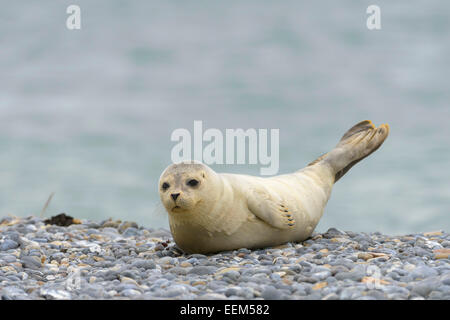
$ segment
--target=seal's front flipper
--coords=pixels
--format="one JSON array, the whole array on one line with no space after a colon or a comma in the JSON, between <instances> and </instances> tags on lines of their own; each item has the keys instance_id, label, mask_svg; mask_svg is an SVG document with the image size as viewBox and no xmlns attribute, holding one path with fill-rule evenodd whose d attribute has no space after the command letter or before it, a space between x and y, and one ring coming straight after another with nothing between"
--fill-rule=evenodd
<instances>
[{"instance_id":1,"label":"seal's front flipper","mask_svg":"<svg viewBox=\"0 0 450 320\"><path fill-rule=\"evenodd\" d=\"M276 228L283 229L291 229L295 227L295 220L293 216L292 211L279 199L274 199L268 194L270 193L254 191L248 198L248 208L254 215L268 224Z\"/></svg>"}]
</instances>

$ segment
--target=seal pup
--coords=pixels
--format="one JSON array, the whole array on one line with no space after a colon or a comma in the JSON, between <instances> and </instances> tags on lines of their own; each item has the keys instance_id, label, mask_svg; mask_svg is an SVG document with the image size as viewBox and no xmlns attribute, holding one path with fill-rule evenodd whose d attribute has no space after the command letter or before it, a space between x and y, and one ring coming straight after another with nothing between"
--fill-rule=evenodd
<instances>
[{"instance_id":1,"label":"seal pup","mask_svg":"<svg viewBox=\"0 0 450 320\"><path fill-rule=\"evenodd\" d=\"M246 175L217 173L206 165L198 162L183 162L168 166L162 174L159 181L159 192L161 200L168 213L170 229L177 245L187 253L208 253L245 248L258 248L279 245L288 242L299 242L308 238L320 220L334 184L355 164L377 150L388 136L389 127L386 123L376 128L371 121L366 120L357 124L346 132L334 149L316 159L304 168L293 173L269 177L258 177Z\"/></svg>"}]
</instances>

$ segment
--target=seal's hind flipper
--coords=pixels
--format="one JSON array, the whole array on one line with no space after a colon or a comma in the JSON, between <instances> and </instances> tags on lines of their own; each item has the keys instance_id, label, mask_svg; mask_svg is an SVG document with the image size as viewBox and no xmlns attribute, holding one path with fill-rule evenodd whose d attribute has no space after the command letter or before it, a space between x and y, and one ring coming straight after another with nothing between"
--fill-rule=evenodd
<instances>
[{"instance_id":1,"label":"seal's hind flipper","mask_svg":"<svg viewBox=\"0 0 450 320\"><path fill-rule=\"evenodd\" d=\"M379 148L387 137L389 133L389 124L382 124L377 129L371 120L364 120L351 128L345 133L335 148L331 151L323 155L308 165L314 165L323 161L327 163L332 167L335 174L335 182L339 180L350 168L363 159L368 156Z\"/></svg>"},{"instance_id":2,"label":"seal's hind flipper","mask_svg":"<svg viewBox=\"0 0 450 320\"><path fill-rule=\"evenodd\" d=\"M364 120L355 125L346 132L343 136L340 141L341 142L348 139L358 133L366 131L371 129L375 129L376 128L372 121L368 120Z\"/></svg>"}]
</instances>

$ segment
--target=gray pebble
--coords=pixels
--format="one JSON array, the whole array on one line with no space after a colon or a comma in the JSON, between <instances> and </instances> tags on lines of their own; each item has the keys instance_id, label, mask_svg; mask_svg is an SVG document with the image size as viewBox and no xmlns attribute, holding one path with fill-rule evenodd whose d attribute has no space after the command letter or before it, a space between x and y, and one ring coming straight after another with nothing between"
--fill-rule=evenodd
<instances>
[{"instance_id":1,"label":"gray pebble","mask_svg":"<svg viewBox=\"0 0 450 320\"><path fill-rule=\"evenodd\" d=\"M283 297L282 296L281 292L273 287L267 287L261 294L262 298L266 300L279 300Z\"/></svg>"},{"instance_id":2,"label":"gray pebble","mask_svg":"<svg viewBox=\"0 0 450 320\"><path fill-rule=\"evenodd\" d=\"M339 296L337 294L333 293L332 293L328 295L324 297L323 296L323 300L339 300Z\"/></svg>"},{"instance_id":3,"label":"gray pebble","mask_svg":"<svg viewBox=\"0 0 450 320\"><path fill-rule=\"evenodd\" d=\"M347 234L335 228L330 228L322 235L323 237L328 239L337 237L344 236Z\"/></svg>"},{"instance_id":4,"label":"gray pebble","mask_svg":"<svg viewBox=\"0 0 450 320\"><path fill-rule=\"evenodd\" d=\"M416 268L411 272L411 275L414 280L419 279L424 279L430 277L432 277L438 275L438 272L434 269L430 267L424 266L420 266Z\"/></svg>"},{"instance_id":5,"label":"gray pebble","mask_svg":"<svg viewBox=\"0 0 450 320\"><path fill-rule=\"evenodd\" d=\"M5 239L0 245L0 251L6 251L8 250L17 248L20 245L17 242L9 239Z\"/></svg>"},{"instance_id":6,"label":"gray pebble","mask_svg":"<svg viewBox=\"0 0 450 320\"><path fill-rule=\"evenodd\" d=\"M17 243L19 243L20 239L20 233L16 231L6 231L8 232L4 232L4 234L5 238L16 242Z\"/></svg>"},{"instance_id":7,"label":"gray pebble","mask_svg":"<svg viewBox=\"0 0 450 320\"><path fill-rule=\"evenodd\" d=\"M345 288L341 291L340 298L342 300L346 300L358 298L356 297L360 296L360 293L362 291L354 287L347 287L349 288Z\"/></svg>"},{"instance_id":8,"label":"gray pebble","mask_svg":"<svg viewBox=\"0 0 450 320\"><path fill-rule=\"evenodd\" d=\"M138 268L151 269L155 269L156 267L156 266L155 262L149 260L139 259L135 259L131 265L133 267Z\"/></svg>"},{"instance_id":9,"label":"gray pebble","mask_svg":"<svg viewBox=\"0 0 450 320\"><path fill-rule=\"evenodd\" d=\"M355 263L351 260L346 258L340 258L342 259L337 259L331 263L330 264L330 265L335 266L343 266L347 268L348 269L352 269Z\"/></svg>"},{"instance_id":10,"label":"gray pebble","mask_svg":"<svg viewBox=\"0 0 450 320\"><path fill-rule=\"evenodd\" d=\"M226 278L231 280L232 281L237 281L239 278L240 277L240 273L238 271L232 270L230 271L226 271L228 272L223 273L223 278Z\"/></svg>"},{"instance_id":11,"label":"gray pebble","mask_svg":"<svg viewBox=\"0 0 450 320\"><path fill-rule=\"evenodd\" d=\"M365 273L361 271L355 270L356 271L344 272L340 272L335 275L335 278L338 280L343 280L348 279L354 281L359 281L366 275Z\"/></svg>"},{"instance_id":12,"label":"gray pebble","mask_svg":"<svg viewBox=\"0 0 450 320\"><path fill-rule=\"evenodd\" d=\"M45 288L41 288L40 293L43 296L47 299L64 300L66 300L71 299L71 295L68 291L59 289Z\"/></svg>"},{"instance_id":13,"label":"gray pebble","mask_svg":"<svg viewBox=\"0 0 450 320\"><path fill-rule=\"evenodd\" d=\"M25 256L21 258L21 261L23 265L25 268L38 269L42 267L41 259L39 257L35 256Z\"/></svg>"},{"instance_id":14,"label":"gray pebble","mask_svg":"<svg viewBox=\"0 0 450 320\"><path fill-rule=\"evenodd\" d=\"M318 272L317 272L312 275L312 277L317 278L319 280L323 280L329 277L330 275L331 277L331 271L327 270L322 271Z\"/></svg>"},{"instance_id":15,"label":"gray pebble","mask_svg":"<svg viewBox=\"0 0 450 320\"><path fill-rule=\"evenodd\" d=\"M129 288L131 289L126 289L121 292L122 295L127 297L131 297L140 295L141 293L140 291L133 289Z\"/></svg>"},{"instance_id":16,"label":"gray pebble","mask_svg":"<svg viewBox=\"0 0 450 320\"><path fill-rule=\"evenodd\" d=\"M217 269L216 267L208 266L195 266L187 273L191 274L200 275L207 275L215 273Z\"/></svg>"},{"instance_id":17,"label":"gray pebble","mask_svg":"<svg viewBox=\"0 0 450 320\"><path fill-rule=\"evenodd\" d=\"M126 229L125 230L122 235L125 237L130 237L137 236L141 233L140 232L138 229L133 227L130 227Z\"/></svg>"},{"instance_id":18,"label":"gray pebble","mask_svg":"<svg viewBox=\"0 0 450 320\"><path fill-rule=\"evenodd\" d=\"M188 257L199 260L207 259L207 256L200 254L192 254Z\"/></svg>"},{"instance_id":19,"label":"gray pebble","mask_svg":"<svg viewBox=\"0 0 450 320\"><path fill-rule=\"evenodd\" d=\"M427 297L430 292L434 290L439 286L440 282L438 278L434 277L422 280L417 282L412 285L412 292L413 292L423 297Z\"/></svg>"},{"instance_id":20,"label":"gray pebble","mask_svg":"<svg viewBox=\"0 0 450 320\"><path fill-rule=\"evenodd\" d=\"M303 298L306 300L321 300L322 298L321 294L317 292L315 292L310 294L307 296Z\"/></svg>"},{"instance_id":21,"label":"gray pebble","mask_svg":"<svg viewBox=\"0 0 450 320\"><path fill-rule=\"evenodd\" d=\"M212 293L208 293L201 295L196 299L207 300L223 300L227 298L224 294Z\"/></svg>"},{"instance_id":22,"label":"gray pebble","mask_svg":"<svg viewBox=\"0 0 450 320\"><path fill-rule=\"evenodd\" d=\"M159 229L155 231L149 233L148 237L151 238L170 238L172 237L171 232L165 229Z\"/></svg>"},{"instance_id":23,"label":"gray pebble","mask_svg":"<svg viewBox=\"0 0 450 320\"><path fill-rule=\"evenodd\" d=\"M189 270L191 269L180 267L174 267L170 269L169 272L179 275L187 275Z\"/></svg>"},{"instance_id":24,"label":"gray pebble","mask_svg":"<svg viewBox=\"0 0 450 320\"><path fill-rule=\"evenodd\" d=\"M370 290L366 292L367 297L368 296L370 296L377 300L386 300L386 296L385 295L382 291L378 290Z\"/></svg>"}]
</instances>

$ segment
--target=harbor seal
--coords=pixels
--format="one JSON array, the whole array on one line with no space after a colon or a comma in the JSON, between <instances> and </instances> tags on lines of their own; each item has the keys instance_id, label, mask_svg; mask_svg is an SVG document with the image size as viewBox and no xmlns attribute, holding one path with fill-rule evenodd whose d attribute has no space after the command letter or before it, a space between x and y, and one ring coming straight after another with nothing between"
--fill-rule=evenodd
<instances>
[{"instance_id":1,"label":"harbor seal","mask_svg":"<svg viewBox=\"0 0 450 320\"><path fill-rule=\"evenodd\" d=\"M168 213L170 229L177 245L187 253L210 253L245 248L259 248L278 245L288 242L298 242L307 239L312 233L319 221L330 196L333 185L355 164L378 149L389 134L389 127L386 123L376 128L371 121L366 120L357 124L346 132L334 149L316 159L304 168L293 173L264 178L246 175L217 173L206 165L198 162L184 162L169 165L162 174L159 181L159 191L161 200Z\"/></svg>"}]
</instances>

